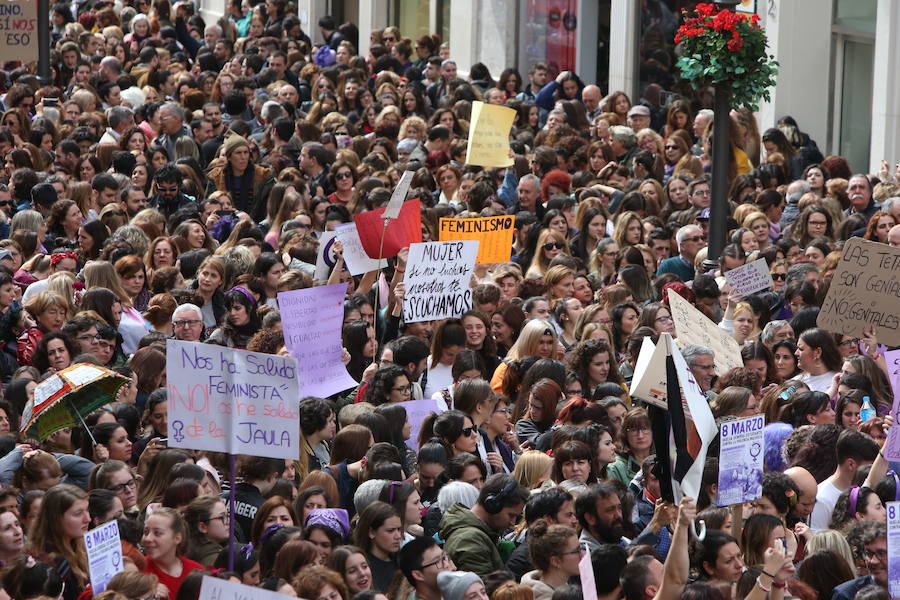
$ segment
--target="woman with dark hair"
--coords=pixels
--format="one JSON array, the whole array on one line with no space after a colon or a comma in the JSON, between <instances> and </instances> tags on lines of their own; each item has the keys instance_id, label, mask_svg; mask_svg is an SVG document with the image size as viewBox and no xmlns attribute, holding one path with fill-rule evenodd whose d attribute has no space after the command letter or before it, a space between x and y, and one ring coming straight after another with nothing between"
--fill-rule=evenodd
<instances>
[{"instance_id":1,"label":"woman with dark hair","mask_svg":"<svg viewBox=\"0 0 900 600\"><path fill-rule=\"evenodd\" d=\"M491 335L491 324L487 317L479 311L472 310L462 314L461 321L466 334L466 347L479 353L485 364L483 378L488 379L488 374L492 374L500 362L497 352L496 342Z\"/></svg>"},{"instance_id":2,"label":"woman with dark hair","mask_svg":"<svg viewBox=\"0 0 900 600\"><path fill-rule=\"evenodd\" d=\"M422 425L419 442L423 445L428 442L438 442L446 449L449 458L461 453L473 453L477 452L478 430L469 416L459 410L449 410L437 415L433 413L426 417Z\"/></svg>"},{"instance_id":3,"label":"woman with dark hair","mask_svg":"<svg viewBox=\"0 0 900 600\"><path fill-rule=\"evenodd\" d=\"M110 235L108 228L100 221L95 219L81 224L77 233L77 242L80 249L80 264L84 264L89 260L97 260L103 247Z\"/></svg>"},{"instance_id":4,"label":"woman with dark hair","mask_svg":"<svg viewBox=\"0 0 900 600\"><path fill-rule=\"evenodd\" d=\"M737 582L742 573L743 565L741 557L741 549L736 538L722 531L716 530L708 530L704 539L696 545L692 554L692 563L699 573L702 580L710 584L725 584L729 586Z\"/></svg>"},{"instance_id":5,"label":"woman with dark hair","mask_svg":"<svg viewBox=\"0 0 900 600\"><path fill-rule=\"evenodd\" d=\"M600 385L609 381L622 385L623 384L614 352L604 340L587 340L578 344L570 353L568 357L568 369L575 374L582 386L582 395L586 397L592 397L595 389Z\"/></svg>"},{"instance_id":6,"label":"woman with dark hair","mask_svg":"<svg viewBox=\"0 0 900 600\"><path fill-rule=\"evenodd\" d=\"M616 479L627 487L640 469L645 459L653 453L653 441L650 426L650 420L646 410L642 408L634 408L625 415L619 435L619 445L621 449L615 462L607 467L607 474L610 479Z\"/></svg>"},{"instance_id":7,"label":"woman with dark hair","mask_svg":"<svg viewBox=\"0 0 900 600\"><path fill-rule=\"evenodd\" d=\"M395 365L385 365L376 371L365 391L364 401L376 406L394 402L404 402L412 399L412 386L409 378L405 370Z\"/></svg>"},{"instance_id":8,"label":"woman with dark hair","mask_svg":"<svg viewBox=\"0 0 900 600\"><path fill-rule=\"evenodd\" d=\"M519 442L524 449L526 445L533 447L538 437L543 433L549 430L556 420L558 403L563 399L562 389L558 383L552 379L544 378L539 380L532 386L523 386L523 390L527 389L527 411L524 418L519 419L515 424L515 431Z\"/></svg>"},{"instance_id":9,"label":"woman with dark hair","mask_svg":"<svg viewBox=\"0 0 900 600\"><path fill-rule=\"evenodd\" d=\"M491 316L491 334L497 344L497 354L500 358L505 357L510 348L514 345L525 323L525 315L520 306L516 304L506 304L500 306L496 312Z\"/></svg>"},{"instance_id":10,"label":"woman with dark hair","mask_svg":"<svg viewBox=\"0 0 900 600\"><path fill-rule=\"evenodd\" d=\"M388 424L389 442L397 448L400 454L402 461L401 465L405 473L412 474L416 472L416 453L405 443L410 439L411 427L406 409L401 403L390 403L377 406L374 413L384 417Z\"/></svg>"},{"instance_id":11,"label":"woman with dark hair","mask_svg":"<svg viewBox=\"0 0 900 600\"><path fill-rule=\"evenodd\" d=\"M361 381L364 371L372 362L377 353L377 344L374 329L367 321L361 320L345 325L342 332L342 338L343 346L350 355L350 360L346 367L351 376L355 381Z\"/></svg>"},{"instance_id":12,"label":"woman with dark hair","mask_svg":"<svg viewBox=\"0 0 900 600\"><path fill-rule=\"evenodd\" d=\"M799 373L798 361L796 354L796 343L790 339L786 339L773 343L771 350L775 371L780 378L784 381L792 379Z\"/></svg>"},{"instance_id":13,"label":"woman with dark hair","mask_svg":"<svg viewBox=\"0 0 900 600\"><path fill-rule=\"evenodd\" d=\"M610 312L610 316L612 320L613 340L618 357L623 356L627 349L627 341L632 332L638 325L640 310L634 302L626 302L614 306Z\"/></svg>"},{"instance_id":14,"label":"woman with dark hair","mask_svg":"<svg viewBox=\"0 0 900 600\"><path fill-rule=\"evenodd\" d=\"M781 384L782 380L776 368L774 358L772 353L762 342L756 341L745 343L741 350L741 356L745 367L756 372L759 378L760 385L764 387Z\"/></svg>"},{"instance_id":15,"label":"woman with dark hair","mask_svg":"<svg viewBox=\"0 0 900 600\"><path fill-rule=\"evenodd\" d=\"M835 374L841 370L842 364L842 357L832 335L822 329L812 328L802 332L797 342L797 351L798 365L802 372L799 377L812 391L827 392L832 383Z\"/></svg>"},{"instance_id":16,"label":"woman with dark hair","mask_svg":"<svg viewBox=\"0 0 900 600\"><path fill-rule=\"evenodd\" d=\"M395 553L399 551L403 540L403 531L402 518L395 507L384 502L376 501L368 506L360 515L354 534L356 545L366 553L366 557L371 567L374 589L386 593L392 579L398 568L394 559Z\"/></svg>"},{"instance_id":17,"label":"woman with dark hair","mask_svg":"<svg viewBox=\"0 0 900 600\"><path fill-rule=\"evenodd\" d=\"M336 431L336 418L334 406L330 401L320 398L308 397L301 400L300 407L301 459L296 463L296 469L302 481L311 471L319 470L330 464L330 456L329 443L334 439Z\"/></svg>"},{"instance_id":18,"label":"woman with dark hair","mask_svg":"<svg viewBox=\"0 0 900 600\"><path fill-rule=\"evenodd\" d=\"M569 440L553 448L553 456L554 460L551 478L558 484L568 480L575 480L588 485L594 483L597 479L594 469L594 457L588 445L583 442L575 440Z\"/></svg>"},{"instance_id":19,"label":"woman with dark hair","mask_svg":"<svg viewBox=\"0 0 900 600\"><path fill-rule=\"evenodd\" d=\"M263 283L266 298L265 304L277 308L278 279L285 273L286 269L280 255L274 252L264 252L259 255L254 263L251 274L260 279Z\"/></svg>"},{"instance_id":20,"label":"woman with dark hair","mask_svg":"<svg viewBox=\"0 0 900 600\"><path fill-rule=\"evenodd\" d=\"M55 202L51 208L50 214L47 224L47 233L56 238L62 238L68 243L73 243L77 241L79 228L82 224L83 216L75 201L63 199Z\"/></svg>"},{"instance_id":21,"label":"woman with dark hair","mask_svg":"<svg viewBox=\"0 0 900 600\"><path fill-rule=\"evenodd\" d=\"M79 354L79 349L69 336L61 332L52 332L43 336L38 343L32 358L32 365L42 373L50 370L59 371L71 365L73 358Z\"/></svg>"},{"instance_id":22,"label":"woman with dark hair","mask_svg":"<svg viewBox=\"0 0 900 600\"><path fill-rule=\"evenodd\" d=\"M782 421L790 424L796 428L805 425L835 424L835 412L832 407L830 398L826 393L814 391L808 391L795 394L791 397L791 402L785 408L781 417Z\"/></svg>"},{"instance_id":23,"label":"woman with dark hair","mask_svg":"<svg viewBox=\"0 0 900 600\"><path fill-rule=\"evenodd\" d=\"M828 528L838 531L845 530L850 525L860 521L886 522L886 509L880 498L874 490L867 487L853 486L849 489L841 493L836 502Z\"/></svg>"},{"instance_id":24,"label":"woman with dark hair","mask_svg":"<svg viewBox=\"0 0 900 600\"><path fill-rule=\"evenodd\" d=\"M835 589L838 585L855 579L855 574L851 567L843 557L831 550L824 549L813 552L805 557L799 565L797 572L798 579L809 586L816 594L818 598L829 598L835 593ZM862 594L857 594L857 598L862 598Z\"/></svg>"},{"instance_id":25,"label":"woman with dark hair","mask_svg":"<svg viewBox=\"0 0 900 600\"><path fill-rule=\"evenodd\" d=\"M457 354L462 350L466 348L467 338L466 332L461 319L446 319L435 329L432 339L430 356L428 360L428 368L425 373L424 397L431 397L437 392L449 386L452 382L452 367Z\"/></svg>"},{"instance_id":26,"label":"woman with dark hair","mask_svg":"<svg viewBox=\"0 0 900 600\"><path fill-rule=\"evenodd\" d=\"M215 330L206 342L239 349L245 349L249 340L260 330L261 322L257 312L257 301L253 294L246 288L242 286L237 286L225 292L225 305L227 312L225 324Z\"/></svg>"}]
</instances>

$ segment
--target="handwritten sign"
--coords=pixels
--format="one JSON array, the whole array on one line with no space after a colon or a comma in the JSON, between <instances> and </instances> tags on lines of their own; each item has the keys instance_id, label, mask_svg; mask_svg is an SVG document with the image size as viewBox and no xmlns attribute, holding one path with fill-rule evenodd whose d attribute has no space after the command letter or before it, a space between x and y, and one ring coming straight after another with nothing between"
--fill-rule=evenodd
<instances>
[{"instance_id":1,"label":"handwritten sign","mask_svg":"<svg viewBox=\"0 0 900 600\"><path fill-rule=\"evenodd\" d=\"M720 435L719 475L718 480L717 502L718 506L727 506L759 499L762 494L764 434L765 418L762 414L750 417L722 422L719 427Z\"/></svg>"},{"instance_id":2,"label":"handwritten sign","mask_svg":"<svg viewBox=\"0 0 900 600\"><path fill-rule=\"evenodd\" d=\"M743 367L743 363L740 353L740 348L735 340L724 330L720 328L682 297L676 293L670 293L668 297L677 335L678 345L683 348L688 345L701 345L712 349L715 354L716 372L720 377L733 368Z\"/></svg>"},{"instance_id":3,"label":"handwritten sign","mask_svg":"<svg viewBox=\"0 0 900 600\"><path fill-rule=\"evenodd\" d=\"M855 237L849 240L844 247L840 261L832 279L829 290L817 319L817 325L826 330L845 335L858 336L871 325L875 327L878 340L890 346L900 345L900 296L900 249Z\"/></svg>"},{"instance_id":4,"label":"handwritten sign","mask_svg":"<svg viewBox=\"0 0 900 600\"><path fill-rule=\"evenodd\" d=\"M889 502L886 507L887 511L887 539L888 561L888 581L890 596L896 598L900 597L900 502Z\"/></svg>"},{"instance_id":5,"label":"handwritten sign","mask_svg":"<svg viewBox=\"0 0 900 600\"><path fill-rule=\"evenodd\" d=\"M343 255L345 264L351 275L358 275L379 269L379 261L369 257L364 249L355 223L348 223L335 228L337 239L343 243Z\"/></svg>"},{"instance_id":6,"label":"handwritten sign","mask_svg":"<svg viewBox=\"0 0 900 600\"><path fill-rule=\"evenodd\" d=\"M169 339L166 346L169 425L169 447L213 451L274 458L299 459L299 396L296 362L293 358L229 348L215 345Z\"/></svg>"},{"instance_id":7,"label":"handwritten sign","mask_svg":"<svg viewBox=\"0 0 900 600\"><path fill-rule=\"evenodd\" d=\"M271 591L258 587L254 587L211 576L204 576L202 581L198 600L296 600L295 596L290 596Z\"/></svg>"},{"instance_id":8,"label":"handwritten sign","mask_svg":"<svg viewBox=\"0 0 900 600\"><path fill-rule=\"evenodd\" d=\"M479 245L478 241L467 241L445 242L441 241L411 244L404 281L406 291L403 301L403 316L406 323L418 322L458 317L472 308L472 291L470 285L471 277L474 270Z\"/></svg>"},{"instance_id":9,"label":"handwritten sign","mask_svg":"<svg viewBox=\"0 0 900 600\"><path fill-rule=\"evenodd\" d=\"M399 217L401 209L408 193L414 173L413 171L404 171L399 182L393 192L385 211L381 215L382 219L395 219Z\"/></svg>"},{"instance_id":10,"label":"handwritten sign","mask_svg":"<svg viewBox=\"0 0 900 600\"><path fill-rule=\"evenodd\" d=\"M3 62L10 61L35 61L38 56L38 34L37 30L38 8L36 0L0 0L0 46L0 58Z\"/></svg>"},{"instance_id":11,"label":"handwritten sign","mask_svg":"<svg viewBox=\"0 0 900 600\"><path fill-rule=\"evenodd\" d=\"M418 450L418 438L423 422L429 414L443 412L438 408L436 400L429 398L411 401L399 403L404 407L407 412L407 418L411 426L410 435L410 439L406 441L407 446L416 451Z\"/></svg>"},{"instance_id":12,"label":"handwritten sign","mask_svg":"<svg viewBox=\"0 0 900 600\"><path fill-rule=\"evenodd\" d=\"M509 261L511 255L515 222L514 216L508 216L469 218L465 219L443 218L439 220L440 228L439 237L441 241L466 240L478 240L480 245L477 260L477 264L489 264Z\"/></svg>"},{"instance_id":13,"label":"handwritten sign","mask_svg":"<svg viewBox=\"0 0 900 600\"><path fill-rule=\"evenodd\" d=\"M509 134L516 115L516 110L503 106L487 104L477 101L472 106L468 143L465 161L468 164L486 167L507 167L513 165L513 160L509 155Z\"/></svg>"},{"instance_id":14,"label":"handwritten sign","mask_svg":"<svg viewBox=\"0 0 900 600\"><path fill-rule=\"evenodd\" d=\"M768 265L765 259L762 258L726 272L725 277L730 285L733 292L741 296L745 296L756 292L774 287L773 280L769 271Z\"/></svg>"},{"instance_id":15,"label":"handwritten sign","mask_svg":"<svg viewBox=\"0 0 900 600\"><path fill-rule=\"evenodd\" d=\"M286 348L297 361L299 382L299 397L311 396L324 397L356 386L357 382L348 373L342 359L342 347L343 305L348 284L343 283L278 293L278 299Z\"/></svg>"},{"instance_id":16,"label":"handwritten sign","mask_svg":"<svg viewBox=\"0 0 900 600\"><path fill-rule=\"evenodd\" d=\"M592 561L590 552L585 552L579 562L579 572L582 591L582 597L586 600L597 600L598 596L596 586Z\"/></svg>"},{"instance_id":17,"label":"handwritten sign","mask_svg":"<svg viewBox=\"0 0 900 600\"><path fill-rule=\"evenodd\" d=\"M113 520L83 534L85 546L87 551L90 576L92 590L94 595L102 593L113 576L124 570L122 555L122 549L117 521Z\"/></svg>"}]
</instances>

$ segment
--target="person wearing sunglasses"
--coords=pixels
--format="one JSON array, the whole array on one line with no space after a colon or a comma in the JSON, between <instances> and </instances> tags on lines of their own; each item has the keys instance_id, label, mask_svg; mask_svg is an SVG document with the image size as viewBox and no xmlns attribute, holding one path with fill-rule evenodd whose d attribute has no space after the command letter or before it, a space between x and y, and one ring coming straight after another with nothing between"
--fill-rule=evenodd
<instances>
[{"instance_id":1,"label":"person wearing sunglasses","mask_svg":"<svg viewBox=\"0 0 900 600\"><path fill-rule=\"evenodd\" d=\"M458 410L450 410L437 415L432 413L423 421L420 434L419 444L430 441L437 442L444 446L447 451L448 457L452 457L460 453L477 453L478 429L468 415Z\"/></svg>"},{"instance_id":2,"label":"person wearing sunglasses","mask_svg":"<svg viewBox=\"0 0 900 600\"><path fill-rule=\"evenodd\" d=\"M694 260L697 254L701 249L706 247L706 241L703 237L701 228L696 225L688 225L678 230L676 237L679 251L679 255L663 260L660 264L657 272L657 276L669 273L677 275L685 282L693 280L695 275Z\"/></svg>"}]
</instances>

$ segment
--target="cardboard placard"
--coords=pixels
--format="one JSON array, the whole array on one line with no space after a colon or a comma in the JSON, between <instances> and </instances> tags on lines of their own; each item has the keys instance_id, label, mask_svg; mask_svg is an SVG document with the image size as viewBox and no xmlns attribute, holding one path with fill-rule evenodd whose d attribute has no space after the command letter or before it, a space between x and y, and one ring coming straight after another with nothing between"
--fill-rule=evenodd
<instances>
[{"instance_id":1,"label":"cardboard placard","mask_svg":"<svg viewBox=\"0 0 900 600\"><path fill-rule=\"evenodd\" d=\"M299 430L299 394L296 362L293 358L229 348L216 345L168 339L166 349L166 368L169 420L169 447L295 460L300 456Z\"/></svg>"},{"instance_id":2,"label":"cardboard placard","mask_svg":"<svg viewBox=\"0 0 900 600\"><path fill-rule=\"evenodd\" d=\"M415 400L399 403L407 412L407 418L411 425L410 435L410 439L406 441L406 445L411 449L418 451L418 439L421 428L424 421L427 416L433 413L440 413L436 401L430 398L426 398L421 400Z\"/></svg>"},{"instance_id":3,"label":"cardboard placard","mask_svg":"<svg viewBox=\"0 0 900 600\"><path fill-rule=\"evenodd\" d=\"M465 161L468 164L486 167L508 167L513 164L513 160L509 155L509 134L516 115L516 110L505 106L486 104L477 100L472 107L468 144Z\"/></svg>"},{"instance_id":4,"label":"cardboard placard","mask_svg":"<svg viewBox=\"0 0 900 600\"><path fill-rule=\"evenodd\" d=\"M511 256L515 223L515 217L511 215L504 216L469 218L464 219L442 218L439 223L440 230L439 237L441 241L464 240L479 240L479 245L477 264L489 264L509 261Z\"/></svg>"},{"instance_id":5,"label":"cardboard placard","mask_svg":"<svg viewBox=\"0 0 900 600\"><path fill-rule=\"evenodd\" d=\"M297 600L296 597L278 593L261 588L241 584L211 576L204 576L202 581L198 600Z\"/></svg>"},{"instance_id":6,"label":"cardboard placard","mask_svg":"<svg viewBox=\"0 0 900 600\"><path fill-rule=\"evenodd\" d=\"M725 277L731 288L732 292L741 296L745 296L762 290L769 289L774 287L774 283L770 273L766 259L762 258L726 272Z\"/></svg>"},{"instance_id":7,"label":"cardboard placard","mask_svg":"<svg viewBox=\"0 0 900 600\"><path fill-rule=\"evenodd\" d=\"M686 300L676 293L668 294L671 313L674 321L679 346L683 348L688 345L701 345L710 348L715 354L716 374L722 376L733 368L743 367L739 345L725 330L720 328Z\"/></svg>"},{"instance_id":8,"label":"cardboard placard","mask_svg":"<svg viewBox=\"0 0 900 600\"><path fill-rule=\"evenodd\" d=\"M38 41L38 5L36 0L0 0L0 55L1 62L14 61L21 61L28 62L37 61L39 52Z\"/></svg>"},{"instance_id":9,"label":"cardboard placard","mask_svg":"<svg viewBox=\"0 0 900 600\"><path fill-rule=\"evenodd\" d=\"M314 274L314 278L316 282L323 284L327 281L336 263L337 257L334 251L333 247L337 234L335 231L324 231L319 239L316 266Z\"/></svg>"},{"instance_id":10,"label":"cardboard placard","mask_svg":"<svg viewBox=\"0 0 900 600\"><path fill-rule=\"evenodd\" d=\"M87 553L92 592L96 595L102 593L113 576L124 570L121 541L117 522L113 520L83 534L85 546Z\"/></svg>"},{"instance_id":11,"label":"cardboard placard","mask_svg":"<svg viewBox=\"0 0 900 600\"><path fill-rule=\"evenodd\" d=\"M379 261L369 257L362 244L357 227L356 223L349 223L335 227L337 239L343 243L343 252L344 262L351 275L358 275L379 269Z\"/></svg>"},{"instance_id":12,"label":"cardboard placard","mask_svg":"<svg viewBox=\"0 0 900 600\"><path fill-rule=\"evenodd\" d=\"M845 244L839 264L832 278L829 290L817 319L818 326L829 331L850 336L859 336L870 326L874 326L879 342L891 346L900 346L900 272L900 249L883 244L854 237Z\"/></svg>"},{"instance_id":13,"label":"cardboard placard","mask_svg":"<svg viewBox=\"0 0 900 600\"><path fill-rule=\"evenodd\" d=\"M411 245L408 258L405 276L405 295L403 301L403 314L404 322L409 323L459 317L472 308L472 291L470 284L478 252L479 241L458 241L454 242L430 242Z\"/></svg>"},{"instance_id":14,"label":"cardboard placard","mask_svg":"<svg viewBox=\"0 0 900 600\"><path fill-rule=\"evenodd\" d=\"M722 422L719 427L720 439L719 472L717 494L717 504L722 507L760 499L762 492L764 435L765 418L762 414L749 417Z\"/></svg>"},{"instance_id":15,"label":"cardboard placard","mask_svg":"<svg viewBox=\"0 0 900 600\"><path fill-rule=\"evenodd\" d=\"M353 217L358 229L358 233L363 247L367 255L373 259L394 257L403 248L408 246L412 243L422 243L421 203L417 197L402 204L397 218L386 220L384 215L387 211L387 207L363 212Z\"/></svg>"},{"instance_id":16,"label":"cardboard placard","mask_svg":"<svg viewBox=\"0 0 900 600\"><path fill-rule=\"evenodd\" d=\"M580 581L582 589L582 593L584 600L597 600L598 596L596 586L592 561L590 552L584 552L579 564L579 569Z\"/></svg>"}]
</instances>

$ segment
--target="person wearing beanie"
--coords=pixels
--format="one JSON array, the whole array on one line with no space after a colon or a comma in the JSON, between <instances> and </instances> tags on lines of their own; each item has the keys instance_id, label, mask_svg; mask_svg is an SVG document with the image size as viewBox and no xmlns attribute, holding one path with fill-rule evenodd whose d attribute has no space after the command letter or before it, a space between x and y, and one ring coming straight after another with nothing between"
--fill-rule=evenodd
<instances>
[{"instance_id":1,"label":"person wearing beanie","mask_svg":"<svg viewBox=\"0 0 900 600\"><path fill-rule=\"evenodd\" d=\"M227 131L220 153L225 158L225 164L213 168L209 173L209 177L218 191L227 191L232 197L235 208L250 215L255 222L259 222L266 218L266 206L268 195L275 182L270 169L252 162L250 145L246 138L231 131Z\"/></svg>"},{"instance_id":2,"label":"person wearing beanie","mask_svg":"<svg viewBox=\"0 0 900 600\"><path fill-rule=\"evenodd\" d=\"M451 571L438 573L437 580L438 586L444 600L487 600L489 597L486 592L482 579L476 573L460 571Z\"/></svg>"}]
</instances>

